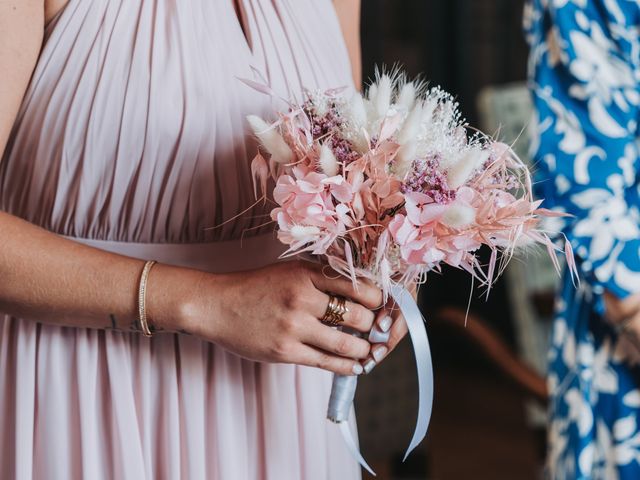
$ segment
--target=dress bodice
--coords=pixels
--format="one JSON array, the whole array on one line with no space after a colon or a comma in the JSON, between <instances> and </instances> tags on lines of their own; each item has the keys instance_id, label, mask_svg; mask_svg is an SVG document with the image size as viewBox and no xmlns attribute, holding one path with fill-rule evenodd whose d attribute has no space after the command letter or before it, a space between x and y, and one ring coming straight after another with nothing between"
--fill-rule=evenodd
<instances>
[{"instance_id":1,"label":"dress bodice","mask_svg":"<svg viewBox=\"0 0 640 480\"><path fill-rule=\"evenodd\" d=\"M254 203L249 161L257 148L246 128L246 114L273 115L274 100L240 82L239 77L267 82L280 97L300 97L302 90L351 85L349 60L331 0L243 0L244 15L238 17L232 0L195 0L184 2L173 0L72 0L47 27L45 44L0 166L0 208L58 233L78 237L131 242L188 243L234 239L266 221L262 205L213 230Z\"/></svg>"}]
</instances>

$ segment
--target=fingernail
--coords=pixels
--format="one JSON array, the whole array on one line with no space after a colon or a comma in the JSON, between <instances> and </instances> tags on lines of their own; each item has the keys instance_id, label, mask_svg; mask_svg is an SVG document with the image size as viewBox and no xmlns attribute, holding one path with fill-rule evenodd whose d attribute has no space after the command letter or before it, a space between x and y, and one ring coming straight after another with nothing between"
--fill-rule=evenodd
<instances>
[{"instance_id":1,"label":"fingernail","mask_svg":"<svg viewBox=\"0 0 640 480\"><path fill-rule=\"evenodd\" d=\"M362 374L364 370L362 365L358 363L356 363L355 365L354 363L352 370L354 375L360 375Z\"/></svg>"},{"instance_id":2,"label":"fingernail","mask_svg":"<svg viewBox=\"0 0 640 480\"><path fill-rule=\"evenodd\" d=\"M385 346L378 346L373 350L372 354L376 362L380 362L384 357L389 349Z\"/></svg>"},{"instance_id":3,"label":"fingernail","mask_svg":"<svg viewBox=\"0 0 640 480\"><path fill-rule=\"evenodd\" d=\"M376 365L376 361L374 359L370 358L365 362L364 367L364 372L367 374L369 374L373 369Z\"/></svg>"},{"instance_id":4,"label":"fingernail","mask_svg":"<svg viewBox=\"0 0 640 480\"><path fill-rule=\"evenodd\" d=\"M385 332L389 331L390 328L392 323L392 319L390 316L386 316L379 322L379 326L382 331Z\"/></svg>"},{"instance_id":5,"label":"fingernail","mask_svg":"<svg viewBox=\"0 0 640 480\"><path fill-rule=\"evenodd\" d=\"M378 326L374 325L371 330L368 337L369 342L374 343L388 343L390 335L389 331L385 332L381 331Z\"/></svg>"}]
</instances>

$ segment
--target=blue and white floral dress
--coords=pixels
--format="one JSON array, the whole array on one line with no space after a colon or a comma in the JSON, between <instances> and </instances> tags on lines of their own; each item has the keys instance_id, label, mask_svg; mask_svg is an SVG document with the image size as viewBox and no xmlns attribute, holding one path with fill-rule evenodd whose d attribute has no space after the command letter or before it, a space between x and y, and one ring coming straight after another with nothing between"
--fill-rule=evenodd
<instances>
[{"instance_id":1,"label":"blue and white floral dress","mask_svg":"<svg viewBox=\"0 0 640 480\"><path fill-rule=\"evenodd\" d=\"M563 227L577 254L582 281L579 289L573 286L569 277L565 276L553 330L549 372L550 408L548 474L553 479L640 479L640 369L628 366L621 358L619 338L603 316L603 293L606 289L621 297L640 291L640 202L638 172L638 121L640 110L640 2L627 0L530 0L526 6L525 25L531 49L530 63L531 83L536 110L532 148L538 172L539 192L546 205L574 215L565 221Z\"/></svg>"}]
</instances>

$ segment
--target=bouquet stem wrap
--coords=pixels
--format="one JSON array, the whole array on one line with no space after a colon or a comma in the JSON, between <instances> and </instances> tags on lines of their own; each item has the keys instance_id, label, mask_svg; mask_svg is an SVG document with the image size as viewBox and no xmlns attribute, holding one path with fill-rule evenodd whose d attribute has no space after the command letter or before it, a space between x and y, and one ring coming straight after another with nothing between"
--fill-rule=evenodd
<instances>
[{"instance_id":1,"label":"bouquet stem wrap","mask_svg":"<svg viewBox=\"0 0 640 480\"><path fill-rule=\"evenodd\" d=\"M418 413L416 425L412 439L403 460L419 445L426 435L432 413L433 395L433 368L429 344L424 320L414 299L410 293L400 285L392 285L390 294L398 306L407 324L416 361L418 382ZM373 471L363 458L352 435L347 423L348 418L357 385L357 376L351 376L335 375L328 407L327 419L340 424L340 429L346 444L354 456L364 468L374 475Z\"/></svg>"},{"instance_id":2,"label":"bouquet stem wrap","mask_svg":"<svg viewBox=\"0 0 640 480\"><path fill-rule=\"evenodd\" d=\"M334 374L331 392L327 414L328 419L335 423L340 423L348 420L349 414L354 398L357 385L357 376L353 375L342 375Z\"/></svg>"}]
</instances>

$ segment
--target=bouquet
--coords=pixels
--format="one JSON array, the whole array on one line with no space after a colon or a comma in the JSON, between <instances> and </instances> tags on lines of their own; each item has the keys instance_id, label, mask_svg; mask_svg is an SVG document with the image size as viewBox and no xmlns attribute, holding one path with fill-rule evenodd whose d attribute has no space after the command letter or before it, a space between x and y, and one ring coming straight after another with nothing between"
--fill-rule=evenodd
<instances>
[{"instance_id":1,"label":"bouquet","mask_svg":"<svg viewBox=\"0 0 640 480\"><path fill-rule=\"evenodd\" d=\"M431 362L423 319L406 287L426 281L427 274L445 264L465 270L488 291L517 249L537 244L545 247L559 270L558 253L564 251L573 275L576 271L570 244L565 242L564 249L552 242L548 233L540 229L540 218L560 215L545 209L533 198L530 171L509 146L469 127L461 117L456 100L439 87L429 88L421 81L408 81L402 73L380 73L365 95L345 89L306 92L302 103L289 102L287 111L277 112L273 123L251 115L248 120L262 148L253 160L251 168L256 190L265 200L271 193L275 205L270 216L277 224L278 239L289 247L283 256L312 254L355 283L360 278L370 279L398 304L406 320L416 354L420 396L417 428L407 454L424 438L429 420L432 398ZM343 424L355 393L355 377L335 376L328 417ZM483 265L477 253L482 245L490 250L489 262ZM365 466L346 427L347 442ZM250 85L267 93L268 89L247 80ZM276 182L272 192L268 191L268 181Z\"/></svg>"}]
</instances>

